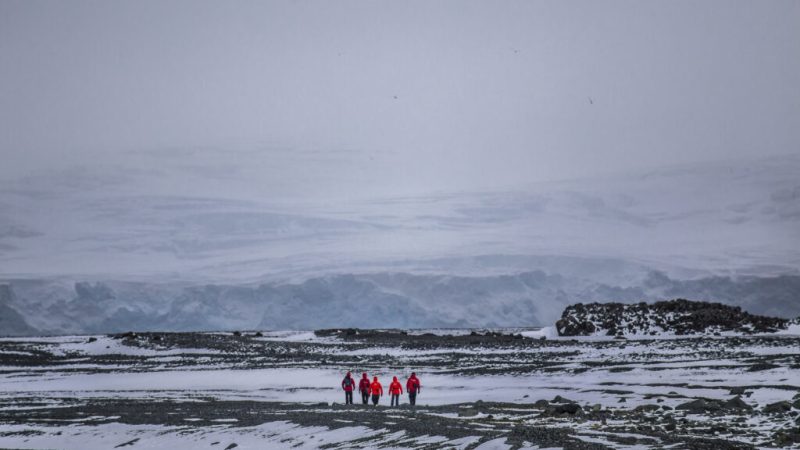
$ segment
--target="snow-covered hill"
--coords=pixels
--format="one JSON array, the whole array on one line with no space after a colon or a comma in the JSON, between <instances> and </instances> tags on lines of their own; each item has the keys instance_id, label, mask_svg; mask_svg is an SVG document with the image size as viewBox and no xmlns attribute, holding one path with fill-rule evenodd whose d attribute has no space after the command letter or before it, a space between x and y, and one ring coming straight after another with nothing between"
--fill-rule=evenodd
<instances>
[{"instance_id":1,"label":"snow-covered hill","mask_svg":"<svg viewBox=\"0 0 800 450\"><path fill-rule=\"evenodd\" d=\"M346 194L331 192L329 197L296 197L303 187L298 180L265 176L275 171L276 160L261 160L256 153L199 151L162 153L156 162L146 153L112 161L97 158L92 164L32 174L0 183L0 276L33 278L60 277L162 281L189 280L216 283L249 283L292 278L295 282L329 273L402 272L420 273L429 270L456 275L485 275L486 263L469 273L444 265L430 267L430 261L464 261L481 255L518 256L562 256L611 259L645 266L675 276L744 274L763 275L796 274L800 265L800 158L793 156L699 164L579 180L540 183L476 191L435 191L398 196L354 188ZM236 159L239 170L223 170L228 159ZM532 270L518 264L509 273ZM303 161L292 159L286 166L302 166ZM352 180L336 180L335 185L348 185ZM563 273L548 266L546 272Z\"/></svg>"}]
</instances>

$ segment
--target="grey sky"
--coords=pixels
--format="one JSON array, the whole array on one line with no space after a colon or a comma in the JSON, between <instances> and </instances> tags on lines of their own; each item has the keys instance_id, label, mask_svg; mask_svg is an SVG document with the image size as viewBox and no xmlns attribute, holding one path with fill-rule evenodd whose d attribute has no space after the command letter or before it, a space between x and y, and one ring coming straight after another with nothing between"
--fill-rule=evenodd
<instances>
[{"instance_id":1,"label":"grey sky","mask_svg":"<svg viewBox=\"0 0 800 450\"><path fill-rule=\"evenodd\" d=\"M60 162L91 161L84 153L102 154L111 162L120 151L191 147L260 149L267 160L276 149L302 150L321 171L341 169L326 162L333 152L356 152L365 162L357 170L425 188L501 185L672 163L800 152L800 1L520 2L421 1L417 2L292 2L104 1L37 2L0 0L0 151L4 157L0 175L7 177Z\"/></svg>"}]
</instances>

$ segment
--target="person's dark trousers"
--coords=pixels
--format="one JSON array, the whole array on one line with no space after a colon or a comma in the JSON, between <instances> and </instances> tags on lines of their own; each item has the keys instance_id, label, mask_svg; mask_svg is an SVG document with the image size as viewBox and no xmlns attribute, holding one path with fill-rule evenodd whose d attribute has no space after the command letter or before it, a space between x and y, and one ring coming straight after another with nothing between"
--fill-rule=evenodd
<instances>
[{"instance_id":1,"label":"person's dark trousers","mask_svg":"<svg viewBox=\"0 0 800 450\"><path fill-rule=\"evenodd\" d=\"M346 399L346 404L353 404L353 392L351 391L345 391Z\"/></svg>"},{"instance_id":2,"label":"person's dark trousers","mask_svg":"<svg viewBox=\"0 0 800 450\"><path fill-rule=\"evenodd\" d=\"M391 406L399 406L399 395L397 394L392 394L391 399Z\"/></svg>"},{"instance_id":3,"label":"person's dark trousers","mask_svg":"<svg viewBox=\"0 0 800 450\"><path fill-rule=\"evenodd\" d=\"M373 405L377 405L379 401L380 396L378 395L372 395L372 401Z\"/></svg>"},{"instance_id":4,"label":"person's dark trousers","mask_svg":"<svg viewBox=\"0 0 800 450\"><path fill-rule=\"evenodd\" d=\"M365 405L367 405L369 401L369 395L368 391L363 391L361 392L362 398L362 403Z\"/></svg>"},{"instance_id":5,"label":"person's dark trousers","mask_svg":"<svg viewBox=\"0 0 800 450\"><path fill-rule=\"evenodd\" d=\"M409 393L409 401L411 405L415 405L416 399L416 393Z\"/></svg>"}]
</instances>

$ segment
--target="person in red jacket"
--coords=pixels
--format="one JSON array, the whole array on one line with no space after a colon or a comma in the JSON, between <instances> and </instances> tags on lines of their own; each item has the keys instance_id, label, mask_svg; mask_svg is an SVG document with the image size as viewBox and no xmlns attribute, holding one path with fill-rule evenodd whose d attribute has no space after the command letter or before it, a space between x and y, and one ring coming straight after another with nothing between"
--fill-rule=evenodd
<instances>
[{"instance_id":1,"label":"person in red jacket","mask_svg":"<svg viewBox=\"0 0 800 450\"><path fill-rule=\"evenodd\" d=\"M409 400L411 405L415 405L416 399L417 394L421 391L421 384L419 380L416 375L413 371L411 375L408 379L406 385L406 390L409 396Z\"/></svg>"},{"instance_id":2,"label":"person in red jacket","mask_svg":"<svg viewBox=\"0 0 800 450\"><path fill-rule=\"evenodd\" d=\"M345 404L353 404L353 392L355 389L356 384L349 371L341 382L342 388L345 393Z\"/></svg>"},{"instance_id":3,"label":"person in red jacket","mask_svg":"<svg viewBox=\"0 0 800 450\"><path fill-rule=\"evenodd\" d=\"M365 406L368 404L370 391L370 382L366 373L363 373L361 379L359 383L359 391L362 397L362 402Z\"/></svg>"},{"instance_id":4,"label":"person in red jacket","mask_svg":"<svg viewBox=\"0 0 800 450\"><path fill-rule=\"evenodd\" d=\"M373 405L377 405L381 396L383 395L383 391L382 386L378 380L378 376L375 376L370 386L370 392L372 399Z\"/></svg>"},{"instance_id":5,"label":"person in red jacket","mask_svg":"<svg viewBox=\"0 0 800 450\"><path fill-rule=\"evenodd\" d=\"M392 382L389 387L389 391L391 396L391 406L399 406L399 397L403 392L401 383L400 383L395 375Z\"/></svg>"}]
</instances>

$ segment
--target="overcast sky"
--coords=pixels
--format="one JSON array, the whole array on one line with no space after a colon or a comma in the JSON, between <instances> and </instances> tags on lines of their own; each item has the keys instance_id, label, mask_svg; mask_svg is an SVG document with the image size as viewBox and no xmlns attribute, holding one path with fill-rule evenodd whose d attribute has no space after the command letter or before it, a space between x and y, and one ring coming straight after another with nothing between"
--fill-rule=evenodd
<instances>
[{"instance_id":1,"label":"overcast sky","mask_svg":"<svg viewBox=\"0 0 800 450\"><path fill-rule=\"evenodd\" d=\"M501 1L335 1L202 2L198 1L0 1L0 176L9 177L58 164L91 164L98 155L111 162L133 150L161 151L195 147L256 150L261 158L351 175L371 173L376 183L393 180L400 190L412 185L419 189L503 185L686 162L800 152L800 3L796 1ZM342 153L361 160L357 174L350 164L331 164ZM302 158L284 158L287 152L297 152Z\"/></svg>"}]
</instances>

